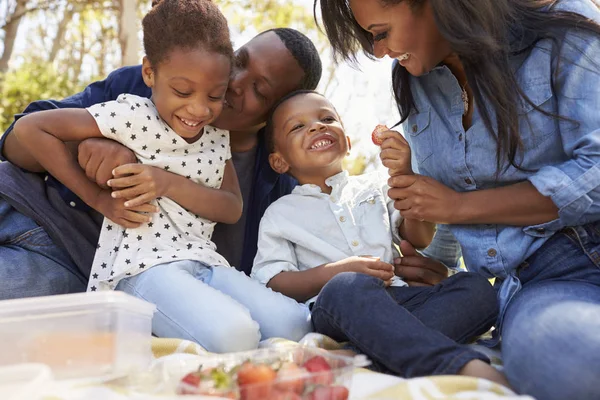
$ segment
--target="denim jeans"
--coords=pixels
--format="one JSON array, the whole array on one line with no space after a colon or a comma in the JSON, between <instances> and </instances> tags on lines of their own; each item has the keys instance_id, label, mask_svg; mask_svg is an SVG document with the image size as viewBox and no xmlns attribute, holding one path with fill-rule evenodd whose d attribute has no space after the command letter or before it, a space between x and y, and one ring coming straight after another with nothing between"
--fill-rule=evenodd
<instances>
[{"instance_id":1,"label":"denim jeans","mask_svg":"<svg viewBox=\"0 0 600 400\"><path fill-rule=\"evenodd\" d=\"M600 399L600 387L598 381L600 367L600 221L588 225L564 229L553 236L531 257L519 268L518 275L523 287L508 305L502 328L502 352L506 374L511 384L518 392L531 395L539 399L549 400L582 399Z\"/></svg>"},{"instance_id":2,"label":"denim jeans","mask_svg":"<svg viewBox=\"0 0 600 400\"><path fill-rule=\"evenodd\" d=\"M86 291L87 280L73 262L65 250L54 244L44 229L38 225L35 221L19 212L0 197L0 300L18 298L62 294Z\"/></svg>"},{"instance_id":3,"label":"denim jeans","mask_svg":"<svg viewBox=\"0 0 600 400\"><path fill-rule=\"evenodd\" d=\"M487 331L495 322L498 312L496 292L488 281L479 275L465 272L458 273L432 287L393 287L385 288L382 280L363 274L347 272L338 274L324 286L312 311L312 319L316 331L327 335L338 341L349 341L352 346L369 357L378 370L405 377L447 374L457 374L468 361L476 359L488 361L487 357L465 345L470 339Z\"/></svg>"},{"instance_id":4,"label":"denim jeans","mask_svg":"<svg viewBox=\"0 0 600 400\"><path fill-rule=\"evenodd\" d=\"M155 304L157 309L152 322L153 333L160 337L174 337L191 340L199 344L209 351L219 353L241 351L255 349L261 339L280 337L297 341L312 330L309 310L305 305L272 290L233 268L219 266L211 267L200 262L187 260L174 262L155 266L135 276L121 280L117 286L117 290L121 290Z\"/></svg>"}]
</instances>

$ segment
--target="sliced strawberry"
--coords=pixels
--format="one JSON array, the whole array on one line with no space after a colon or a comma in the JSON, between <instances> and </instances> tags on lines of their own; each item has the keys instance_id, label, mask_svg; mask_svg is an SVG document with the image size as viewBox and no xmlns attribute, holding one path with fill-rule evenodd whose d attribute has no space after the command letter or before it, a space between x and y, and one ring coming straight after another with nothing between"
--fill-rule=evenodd
<instances>
[{"instance_id":1,"label":"sliced strawberry","mask_svg":"<svg viewBox=\"0 0 600 400\"><path fill-rule=\"evenodd\" d=\"M306 396L307 400L347 400L349 396L349 391L346 387L340 386L318 386L311 392Z\"/></svg>"},{"instance_id":2,"label":"sliced strawberry","mask_svg":"<svg viewBox=\"0 0 600 400\"><path fill-rule=\"evenodd\" d=\"M257 400L264 399L269 397L273 388L273 384L276 377L276 373L273 368L265 364L254 364L250 362L246 362L239 367L237 378L238 384L240 388L241 400Z\"/></svg>"},{"instance_id":3,"label":"sliced strawberry","mask_svg":"<svg viewBox=\"0 0 600 400\"><path fill-rule=\"evenodd\" d=\"M375 128L372 133L372 140L375 145L379 146L383 143L383 139L381 138L381 134L389 129L387 126L380 124L375 127Z\"/></svg>"},{"instance_id":4,"label":"sliced strawberry","mask_svg":"<svg viewBox=\"0 0 600 400\"><path fill-rule=\"evenodd\" d=\"M315 356L307 360L302 366L312 374L310 381L315 384L326 385L333 383L334 377L332 372L331 367L324 357L320 356Z\"/></svg>"}]
</instances>

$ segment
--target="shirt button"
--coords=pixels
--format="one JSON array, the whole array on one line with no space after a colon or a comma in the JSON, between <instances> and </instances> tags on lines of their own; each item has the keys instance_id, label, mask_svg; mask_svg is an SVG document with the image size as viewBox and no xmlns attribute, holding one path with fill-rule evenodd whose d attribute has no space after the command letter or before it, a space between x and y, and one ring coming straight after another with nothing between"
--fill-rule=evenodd
<instances>
[{"instance_id":1,"label":"shirt button","mask_svg":"<svg viewBox=\"0 0 600 400\"><path fill-rule=\"evenodd\" d=\"M497 251L496 250L492 248L487 251L488 256L493 257L495 257L497 255Z\"/></svg>"},{"instance_id":2,"label":"shirt button","mask_svg":"<svg viewBox=\"0 0 600 400\"><path fill-rule=\"evenodd\" d=\"M48 181L49 177L47 174L44 178L44 181Z\"/></svg>"},{"instance_id":3,"label":"shirt button","mask_svg":"<svg viewBox=\"0 0 600 400\"><path fill-rule=\"evenodd\" d=\"M413 133L416 133L418 129L418 126L415 124L411 126L413 127L411 128Z\"/></svg>"},{"instance_id":4,"label":"shirt button","mask_svg":"<svg viewBox=\"0 0 600 400\"><path fill-rule=\"evenodd\" d=\"M76 207L76 203L73 201L72 201L68 204L72 207Z\"/></svg>"},{"instance_id":5,"label":"shirt button","mask_svg":"<svg viewBox=\"0 0 600 400\"><path fill-rule=\"evenodd\" d=\"M375 204L375 199L369 199L368 202L370 204Z\"/></svg>"},{"instance_id":6,"label":"shirt button","mask_svg":"<svg viewBox=\"0 0 600 400\"><path fill-rule=\"evenodd\" d=\"M340 216L339 219L340 222L345 222L346 218L344 216Z\"/></svg>"},{"instance_id":7,"label":"shirt button","mask_svg":"<svg viewBox=\"0 0 600 400\"><path fill-rule=\"evenodd\" d=\"M355 240L351 242L352 246L357 247L359 244L359 242Z\"/></svg>"},{"instance_id":8,"label":"shirt button","mask_svg":"<svg viewBox=\"0 0 600 400\"><path fill-rule=\"evenodd\" d=\"M330 197L330 200L335 203L336 201L335 197Z\"/></svg>"},{"instance_id":9,"label":"shirt button","mask_svg":"<svg viewBox=\"0 0 600 400\"><path fill-rule=\"evenodd\" d=\"M459 135L458 140L461 141L462 141L463 137L462 133L460 134Z\"/></svg>"},{"instance_id":10,"label":"shirt button","mask_svg":"<svg viewBox=\"0 0 600 400\"><path fill-rule=\"evenodd\" d=\"M464 180L466 184L471 185L472 183L471 179L469 178L465 178Z\"/></svg>"}]
</instances>

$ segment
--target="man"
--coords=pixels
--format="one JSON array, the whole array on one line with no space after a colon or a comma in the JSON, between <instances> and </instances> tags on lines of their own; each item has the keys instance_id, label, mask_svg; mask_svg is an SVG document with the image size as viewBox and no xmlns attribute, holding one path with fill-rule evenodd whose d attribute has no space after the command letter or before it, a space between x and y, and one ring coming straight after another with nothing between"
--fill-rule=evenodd
<instances>
[{"instance_id":1,"label":"man","mask_svg":"<svg viewBox=\"0 0 600 400\"><path fill-rule=\"evenodd\" d=\"M259 221L268 205L278 198L290 192L296 183L291 177L277 174L270 168L261 130L271 105L287 93L299 89L313 89L317 86L322 70L320 58L314 45L303 33L287 28L278 28L261 33L236 51L236 62L229 85L224 109L214 126L231 131L231 144L233 159L244 198L244 210L241 220L235 225L218 225L212 237L219 251L230 263L246 273L250 272L256 248ZM85 291L103 217L87 206L71 192L49 175L28 173L8 163L1 163L0 168L0 299L17 298ZM79 108L114 99L121 93L130 93L150 97L150 89L143 83L140 66L122 68L110 74L106 80L91 84L82 92L61 101L37 101L28 106L25 113L54 108ZM104 139L94 139L79 144L79 161L89 177L104 187L115 166L136 161L132 153L118 144ZM10 126L0 141L0 153L3 159L27 166L29 170L40 172L39 166L22 163L27 157L21 153Z\"/></svg>"}]
</instances>

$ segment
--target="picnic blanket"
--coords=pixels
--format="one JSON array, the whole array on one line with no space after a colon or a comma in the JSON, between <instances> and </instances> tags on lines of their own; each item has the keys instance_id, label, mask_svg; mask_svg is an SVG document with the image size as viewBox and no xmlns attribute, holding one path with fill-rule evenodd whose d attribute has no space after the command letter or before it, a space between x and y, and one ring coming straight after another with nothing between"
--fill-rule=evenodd
<instances>
[{"instance_id":1,"label":"picnic blanket","mask_svg":"<svg viewBox=\"0 0 600 400\"><path fill-rule=\"evenodd\" d=\"M356 368L350 393L353 400L390 400L394 399L411 400L451 399L472 400L533 400L527 396L520 396L501 386L485 380L459 376L442 376L406 379L369 371L363 368ZM179 396L152 395L136 389L144 384L142 379L135 385L123 386L122 382L114 381L94 383L86 382L58 383L46 390L40 399L45 400L87 400L176 399L191 399L195 396ZM155 361L206 355L210 354L200 346L192 342L178 339L165 339L153 338L152 349ZM298 345L317 347L332 350L341 347L338 343L323 335L311 333L297 343L282 339L270 339L262 342L260 347L272 347Z\"/></svg>"}]
</instances>

